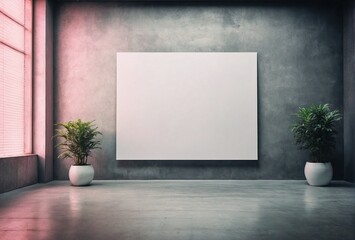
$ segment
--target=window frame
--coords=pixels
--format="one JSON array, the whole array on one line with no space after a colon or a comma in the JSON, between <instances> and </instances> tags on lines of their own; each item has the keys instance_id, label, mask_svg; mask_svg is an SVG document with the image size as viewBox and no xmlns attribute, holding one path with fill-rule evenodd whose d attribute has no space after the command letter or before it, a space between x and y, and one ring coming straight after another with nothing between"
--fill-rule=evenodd
<instances>
[{"instance_id":1,"label":"window frame","mask_svg":"<svg viewBox=\"0 0 355 240\"><path fill-rule=\"evenodd\" d=\"M0 155L0 158L4 158L20 156L25 155L32 154L33 150L32 130L33 114L33 94L32 96L33 88L33 25L33 0L23 0L24 5L24 20L23 24L16 19L0 9L1 14L15 23L18 24L24 28L24 37L23 35L24 42L23 51L0 40L0 43L20 53L24 54L24 84L23 88L24 104L23 120L24 124L23 134L23 151L22 153L7 155L5 152L5 155Z\"/></svg>"},{"instance_id":2,"label":"window frame","mask_svg":"<svg viewBox=\"0 0 355 240\"><path fill-rule=\"evenodd\" d=\"M25 2L24 6L25 8L24 12L25 16L25 34L24 38L25 44L24 49L25 47L25 78L24 80L25 84L24 97L25 101L24 106L25 110L24 117L24 154L30 154L33 152L32 141L32 133L33 111L33 99L32 95L33 91L33 50L32 52L33 46L33 0L24 0Z\"/></svg>"}]
</instances>

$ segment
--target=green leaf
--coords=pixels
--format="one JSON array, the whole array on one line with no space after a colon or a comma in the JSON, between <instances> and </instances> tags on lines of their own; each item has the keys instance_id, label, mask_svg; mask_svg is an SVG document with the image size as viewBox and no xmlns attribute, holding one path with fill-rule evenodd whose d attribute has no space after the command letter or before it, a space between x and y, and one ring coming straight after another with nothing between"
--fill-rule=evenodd
<instances>
[{"instance_id":1,"label":"green leaf","mask_svg":"<svg viewBox=\"0 0 355 240\"><path fill-rule=\"evenodd\" d=\"M52 137L61 140L55 147L59 148L61 152L58 157L62 159L71 158L73 159L76 165L83 165L87 164L87 160L90 155L92 150L100 148L101 142L96 139L98 135L102 135L98 128L94 123L94 121L86 122L79 119L78 120L58 123L56 125L57 129L55 129L56 134Z\"/></svg>"},{"instance_id":2,"label":"green leaf","mask_svg":"<svg viewBox=\"0 0 355 240\"><path fill-rule=\"evenodd\" d=\"M337 132L335 127L335 123L341 120L342 116L338 110L331 110L330 104L320 104L318 105L314 105L307 107L300 107L298 112L295 115L297 119L296 123L291 125L291 132L293 133L295 140L297 146L301 149L309 150L311 154L316 161L322 161L323 157L331 152L331 150L335 148L335 139Z\"/></svg>"}]
</instances>

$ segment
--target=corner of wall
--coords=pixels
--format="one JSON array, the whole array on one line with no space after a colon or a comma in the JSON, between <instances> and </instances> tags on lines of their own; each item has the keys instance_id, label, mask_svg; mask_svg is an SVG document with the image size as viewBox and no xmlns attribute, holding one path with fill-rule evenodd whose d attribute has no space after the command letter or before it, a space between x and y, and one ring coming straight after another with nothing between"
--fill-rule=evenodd
<instances>
[{"instance_id":1,"label":"corner of wall","mask_svg":"<svg viewBox=\"0 0 355 240\"><path fill-rule=\"evenodd\" d=\"M355 69L354 67L355 63L354 58L355 60L355 1L347 1L344 5L344 18L343 41L343 68L344 90L344 174L345 180L355 182L355 149L354 151L355 143L355 115L354 111L355 107L355 98L354 94L355 88Z\"/></svg>"},{"instance_id":2,"label":"corner of wall","mask_svg":"<svg viewBox=\"0 0 355 240\"><path fill-rule=\"evenodd\" d=\"M52 22L53 14L51 1L47 0L38 0L34 2L34 22L33 43L34 41L33 62L33 152L38 155L38 170L39 182L47 182L53 180L53 143L52 139L53 133L53 26Z\"/></svg>"}]
</instances>

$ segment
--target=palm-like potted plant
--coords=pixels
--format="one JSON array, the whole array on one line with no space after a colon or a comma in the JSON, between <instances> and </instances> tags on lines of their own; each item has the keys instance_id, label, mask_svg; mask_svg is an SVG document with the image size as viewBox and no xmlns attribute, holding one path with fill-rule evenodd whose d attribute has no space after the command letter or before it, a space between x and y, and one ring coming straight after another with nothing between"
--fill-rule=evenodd
<instances>
[{"instance_id":1,"label":"palm-like potted plant","mask_svg":"<svg viewBox=\"0 0 355 240\"><path fill-rule=\"evenodd\" d=\"M321 104L319 105L313 105L309 107L300 107L298 112L296 115L298 119L296 123L292 125L292 132L296 141L296 145L301 149L308 150L311 155L311 159L307 161L304 172L308 183L315 186L321 186L328 185L332 179L333 171L332 166L328 159L328 156L335 147L336 141L336 135L337 133L335 123L343 118L338 110L331 110L330 105L328 104Z\"/></svg>"},{"instance_id":2,"label":"palm-like potted plant","mask_svg":"<svg viewBox=\"0 0 355 240\"><path fill-rule=\"evenodd\" d=\"M89 185L93 179L94 175L94 171L93 166L87 163L87 162L92 150L100 148L100 141L96 139L98 135L102 135L98 128L94 123L94 121L86 122L79 119L74 121L62 122L54 125L58 127L56 130L56 133L54 137L63 140L55 146L60 149L61 153L59 154L58 158L63 159L69 158L73 160L74 164L70 168L69 173L69 177L71 184L76 186Z\"/></svg>"}]
</instances>

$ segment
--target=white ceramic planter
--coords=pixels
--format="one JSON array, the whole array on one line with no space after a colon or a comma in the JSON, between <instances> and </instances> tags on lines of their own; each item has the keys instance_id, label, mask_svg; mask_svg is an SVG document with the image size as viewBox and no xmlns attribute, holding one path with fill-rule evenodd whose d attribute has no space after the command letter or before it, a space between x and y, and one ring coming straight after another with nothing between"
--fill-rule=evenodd
<instances>
[{"instance_id":1,"label":"white ceramic planter","mask_svg":"<svg viewBox=\"0 0 355 240\"><path fill-rule=\"evenodd\" d=\"M72 185L76 186L80 186L89 185L93 179L94 177L94 170L92 166L93 165L73 165L70 167L69 174L69 178Z\"/></svg>"},{"instance_id":2,"label":"white ceramic planter","mask_svg":"<svg viewBox=\"0 0 355 240\"><path fill-rule=\"evenodd\" d=\"M329 184L332 179L333 174L333 170L332 166L330 162L325 163L321 163L307 162L305 166L304 173L306 178L309 185L316 186L324 186Z\"/></svg>"}]
</instances>

